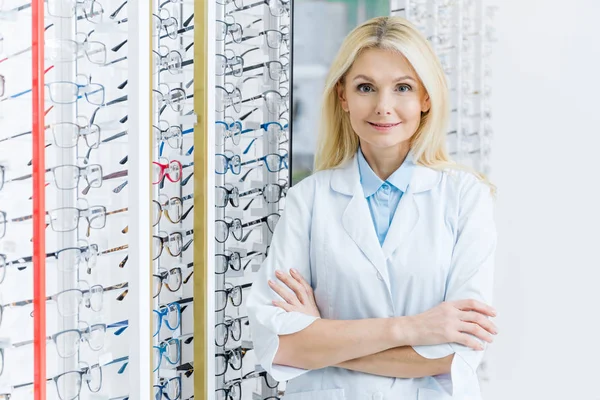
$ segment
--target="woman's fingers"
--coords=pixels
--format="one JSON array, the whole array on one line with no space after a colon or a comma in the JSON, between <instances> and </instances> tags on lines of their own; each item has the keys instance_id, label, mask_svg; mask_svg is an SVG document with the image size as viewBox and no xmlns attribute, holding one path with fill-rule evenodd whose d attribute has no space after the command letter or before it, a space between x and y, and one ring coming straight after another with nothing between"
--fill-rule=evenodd
<instances>
[{"instance_id":1,"label":"woman's fingers","mask_svg":"<svg viewBox=\"0 0 600 400\"><path fill-rule=\"evenodd\" d=\"M288 274L280 271L276 271L276 275L278 279L294 292L298 300L303 304L305 304L306 298L306 291L302 285L302 284Z\"/></svg>"},{"instance_id":2,"label":"woman's fingers","mask_svg":"<svg viewBox=\"0 0 600 400\"><path fill-rule=\"evenodd\" d=\"M294 307L291 305L283 301L279 301L275 300L271 302L273 303L272 304L283 309L287 312L289 312L294 311Z\"/></svg>"},{"instance_id":3,"label":"woman's fingers","mask_svg":"<svg viewBox=\"0 0 600 400\"><path fill-rule=\"evenodd\" d=\"M484 350L484 349L483 345L472 336L466 334L460 333L459 333L455 339L454 338L453 342L460 344L478 351Z\"/></svg>"},{"instance_id":4,"label":"woman's fingers","mask_svg":"<svg viewBox=\"0 0 600 400\"><path fill-rule=\"evenodd\" d=\"M477 324L482 328L494 335L498 333L498 330L495 324L483 315L478 312L472 311L462 311L460 315L460 320L467 322L471 322Z\"/></svg>"},{"instance_id":5,"label":"woman's fingers","mask_svg":"<svg viewBox=\"0 0 600 400\"><path fill-rule=\"evenodd\" d=\"M493 343L493 338L491 334L490 334L484 329L476 323L466 322L461 322L459 329L460 332L470 333L472 335L480 339L489 343ZM469 338L471 342L475 343L473 338ZM469 347L473 347L470 344Z\"/></svg>"},{"instance_id":6,"label":"woman's fingers","mask_svg":"<svg viewBox=\"0 0 600 400\"><path fill-rule=\"evenodd\" d=\"M309 293L313 289L310 285L298 271L294 269L291 269L291 274L294 279L295 279L303 286L307 293Z\"/></svg>"},{"instance_id":7,"label":"woman's fingers","mask_svg":"<svg viewBox=\"0 0 600 400\"><path fill-rule=\"evenodd\" d=\"M484 303L474 299L466 299L462 300L458 300L451 302L457 308L463 311L476 311L482 314L489 315L487 316L495 317L497 314L494 308Z\"/></svg>"},{"instance_id":8,"label":"woman's fingers","mask_svg":"<svg viewBox=\"0 0 600 400\"><path fill-rule=\"evenodd\" d=\"M277 283L273 281L269 280L268 283L272 290L273 290L282 298L289 304L296 305L299 301L295 295L287 290L286 290Z\"/></svg>"}]
</instances>

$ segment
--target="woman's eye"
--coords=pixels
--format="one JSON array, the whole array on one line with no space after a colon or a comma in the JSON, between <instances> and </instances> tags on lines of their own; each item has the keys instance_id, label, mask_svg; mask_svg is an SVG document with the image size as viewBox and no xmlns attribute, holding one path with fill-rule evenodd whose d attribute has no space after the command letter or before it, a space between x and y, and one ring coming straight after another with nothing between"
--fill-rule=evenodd
<instances>
[{"instance_id":1,"label":"woman's eye","mask_svg":"<svg viewBox=\"0 0 600 400\"><path fill-rule=\"evenodd\" d=\"M410 85L406 84L403 84L398 86L398 90L401 92L408 92L412 90L412 87Z\"/></svg>"},{"instance_id":2,"label":"woman's eye","mask_svg":"<svg viewBox=\"0 0 600 400\"><path fill-rule=\"evenodd\" d=\"M360 84L359 86L358 84L357 90L362 93L369 93L373 91L373 89L371 85L367 84Z\"/></svg>"}]
</instances>

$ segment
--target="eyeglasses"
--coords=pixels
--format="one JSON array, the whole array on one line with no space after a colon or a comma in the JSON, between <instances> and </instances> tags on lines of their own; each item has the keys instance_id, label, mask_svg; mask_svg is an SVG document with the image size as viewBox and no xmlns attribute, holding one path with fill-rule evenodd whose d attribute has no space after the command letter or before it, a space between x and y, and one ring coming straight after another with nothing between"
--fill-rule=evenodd
<instances>
[{"instance_id":1,"label":"eyeglasses","mask_svg":"<svg viewBox=\"0 0 600 400\"><path fill-rule=\"evenodd\" d=\"M166 305L160 306L158 310L153 310L153 321L154 331L153 336L158 335L162 326L164 320L165 325L168 329L172 331L176 330L180 326L182 309L180 303L175 302Z\"/></svg>"},{"instance_id":2,"label":"eyeglasses","mask_svg":"<svg viewBox=\"0 0 600 400\"><path fill-rule=\"evenodd\" d=\"M230 90L222 86L217 85L215 90L216 98L216 111L220 112L224 112L228 107L233 107L236 112L240 112L241 108L242 95L240 89L230 84L226 85L234 88Z\"/></svg>"},{"instance_id":3,"label":"eyeglasses","mask_svg":"<svg viewBox=\"0 0 600 400\"><path fill-rule=\"evenodd\" d=\"M232 117L227 117L222 121L216 121L216 133L225 139L231 139L234 145L239 145L240 141L242 129L242 125L240 121L235 121Z\"/></svg>"},{"instance_id":4,"label":"eyeglasses","mask_svg":"<svg viewBox=\"0 0 600 400\"><path fill-rule=\"evenodd\" d=\"M159 385L154 385L154 389L155 395L154 399L160 400L164 397L168 400L177 400L181 398L181 377L179 376L170 379L160 378Z\"/></svg>"},{"instance_id":5,"label":"eyeglasses","mask_svg":"<svg viewBox=\"0 0 600 400\"><path fill-rule=\"evenodd\" d=\"M240 253L236 251L225 251L229 254L216 254L215 274L225 274L228 270L230 268L235 271L240 271L246 268L248 264L251 260L242 268L241 263L241 258L255 257L264 253L254 251L248 252L245 257L241 257Z\"/></svg>"},{"instance_id":6,"label":"eyeglasses","mask_svg":"<svg viewBox=\"0 0 600 400\"><path fill-rule=\"evenodd\" d=\"M47 11L50 16L61 18L70 18L76 15L77 11L81 10L88 21L94 23L98 23L102 22L102 17L104 13L104 10L101 4L95 0L47 0Z\"/></svg>"},{"instance_id":7,"label":"eyeglasses","mask_svg":"<svg viewBox=\"0 0 600 400\"><path fill-rule=\"evenodd\" d=\"M221 376L226 374L229 365L233 370L240 370L242 367L242 360L245 355L247 351L251 350L251 349L240 347L228 350L223 353L215 354L215 376Z\"/></svg>"},{"instance_id":8,"label":"eyeglasses","mask_svg":"<svg viewBox=\"0 0 600 400\"><path fill-rule=\"evenodd\" d=\"M284 169L288 169L288 154L286 151L283 155L275 153L270 153L261 157L252 160L246 161L241 163L241 166L250 165L248 164L259 162L263 162L269 172L278 172Z\"/></svg>"},{"instance_id":9,"label":"eyeglasses","mask_svg":"<svg viewBox=\"0 0 600 400\"><path fill-rule=\"evenodd\" d=\"M103 85L89 81L85 85L70 81L57 81L44 84L48 92L49 100L55 104L72 104L77 102L80 98L85 98L89 104L96 105L102 105L105 101L105 89ZM31 88L0 100L0 102L18 98L32 91Z\"/></svg>"},{"instance_id":10,"label":"eyeglasses","mask_svg":"<svg viewBox=\"0 0 600 400\"><path fill-rule=\"evenodd\" d=\"M79 315L79 309L82 304L93 311L97 312L102 310L103 304L103 293L109 291L127 288L128 282L110 286L105 288L101 285L94 285L90 287L86 281L81 280L79 283L88 288L84 289L68 289L51 296L46 297L45 301L56 301L59 314L63 317L70 317ZM4 305L3 307L19 307L33 304L33 300L24 300ZM119 297L121 301L126 295L122 294Z\"/></svg>"},{"instance_id":11,"label":"eyeglasses","mask_svg":"<svg viewBox=\"0 0 600 400\"><path fill-rule=\"evenodd\" d=\"M187 236L193 234L193 228L183 233L179 232L167 233L162 231L158 233L163 235L161 236L154 235L152 243L153 248L152 248L154 256L153 260L158 259L162 254L163 248L167 247L167 251L172 257L177 257L191 245L192 239L183 246L183 236Z\"/></svg>"},{"instance_id":12,"label":"eyeglasses","mask_svg":"<svg viewBox=\"0 0 600 400\"><path fill-rule=\"evenodd\" d=\"M274 232L276 225L280 218L280 214L276 213L272 213L268 215L250 222L244 223L241 228L245 228L257 225L262 223L266 223L269 230L272 234ZM240 241L245 242L252 231L251 229Z\"/></svg>"},{"instance_id":13,"label":"eyeglasses","mask_svg":"<svg viewBox=\"0 0 600 400\"><path fill-rule=\"evenodd\" d=\"M260 188L254 188L239 194L239 197L250 195L256 193L261 194L266 203L272 204L277 203L286 195L287 191L287 185L283 185L275 183L269 183ZM252 199L249 204L254 200ZM245 209L249 206L247 205Z\"/></svg>"},{"instance_id":14,"label":"eyeglasses","mask_svg":"<svg viewBox=\"0 0 600 400\"><path fill-rule=\"evenodd\" d=\"M242 100L241 103L245 103L259 99L264 99L266 103L267 109L270 113L278 114L281 106L285 107L287 110L287 105L289 101L289 92L283 95L279 92L275 90L267 90L265 92L248 99Z\"/></svg>"},{"instance_id":15,"label":"eyeglasses","mask_svg":"<svg viewBox=\"0 0 600 400\"><path fill-rule=\"evenodd\" d=\"M73 62L85 55L91 63L99 65L105 65L107 60L106 45L102 42L90 40L88 34L81 32L77 32L75 36L77 40L65 39L45 39L46 58L55 63L64 62Z\"/></svg>"},{"instance_id":16,"label":"eyeglasses","mask_svg":"<svg viewBox=\"0 0 600 400\"><path fill-rule=\"evenodd\" d=\"M239 207L239 189L236 187L232 187L229 189L223 186L215 186L215 207L222 208L226 207L228 202L234 207Z\"/></svg>"},{"instance_id":17,"label":"eyeglasses","mask_svg":"<svg viewBox=\"0 0 600 400\"><path fill-rule=\"evenodd\" d=\"M215 325L215 344L219 347L223 347L228 342L229 336L235 341L240 341L242 333L242 328L241 321L248 318L247 316L235 318L235 319L228 316L225 316L224 322L219 324ZM245 321L245 325L249 325L249 321Z\"/></svg>"},{"instance_id":18,"label":"eyeglasses","mask_svg":"<svg viewBox=\"0 0 600 400\"><path fill-rule=\"evenodd\" d=\"M7 263L6 261L7 259L5 254L0 254L0 284L4 281L6 274L6 267Z\"/></svg>"},{"instance_id":19,"label":"eyeglasses","mask_svg":"<svg viewBox=\"0 0 600 400\"><path fill-rule=\"evenodd\" d=\"M84 209L73 207L67 207L51 210L47 213L49 214L51 227L55 232L68 232L77 229L79 223L79 219L85 218L88 226L87 230L89 235L89 229L101 229L105 227L107 211L105 206L92 206Z\"/></svg>"},{"instance_id":20,"label":"eyeglasses","mask_svg":"<svg viewBox=\"0 0 600 400\"><path fill-rule=\"evenodd\" d=\"M248 373L242 377L242 380L251 379L259 377L261 377L264 379L265 383L269 388L274 389L278 387L279 382L275 380L265 371L258 372L254 371Z\"/></svg>"},{"instance_id":21,"label":"eyeglasses","mask_svg":"<svg viewBox=\"0 0 600 400\"><path fill-rule=\"evenodd\" d=\"M160 269L158 274L153 274L153 297L155 298L159 296L163 285L166 286L169 291L174 292L178 291L182 285L182 271L180 267L174 267L168 270Z\"/></svg>"},{"instance_id":22,"label":"eyeglasses","mask_svg":"<svg viewBox=\"0 0 600 400\"><path fill-rule=\"evenodd\" d=\"M156 140L162 142L166 142L171 148L175 149L179 149L182 147L183 137L184 133L180 127L176 125L171 125L165 120L158 121L159 126L153 125L154 136ZM194 132L191 130L189 133Z\"/></svg>"},{"instance_id":23,"label":"eyeglasses","mask_svg":"<svg viewBox=\"0 0 600 400\"><path fill-rule=\"evenodd\" d=\"M285 43L289 48L289 42L290 38L289 29L286 25L280 30L265 30L260 32L256 35L245 36L240 39L238 43L245 41L263 36L265 37L265 42L268 48L277 49L281 47L282 43ZM226 44L231 44L231 42L227 42Z\"/></svg>"},{"instance_id":24,"label":"eyeglasses","mask_svg":"<svg viewBox=\"0 0 600 400\"><path fill-rule=\"evenodd\" d=\"M247 284L239 285L235 286L228 284L225 290L215 290L215 305L216 303L215 311L218 312L225 310L227 304L227 300L230 299L232 305L237 307L241 305L242 301L242 289L248 288L252 286L252 282Z\"/></svg>"},{"instance_id":25,"label":"eyeglasses","mask_svg":"<svg viewBox=\"0 0 600 400\"><path fill-rule=\"evenodd\" d=\"M223 388L216 389L215 391L217 395L217 399L224 400L241 400L242 394L241 379L238 378L232 381L226 382Z\"/></svg>"},{"instance_id":26,"label":"eyeglasses","mask_svg":"<svg viewBox=\"0 0 600 400\"><path fill-rule=\"evenodd\" d=\"M178 74L182 68L183 56L179 51L175 50L169 50L169 48L163 45L160 45L158 51L153 50L153 57L154 65L157 71L164 70L168 70L172 74Z\"/></svg>"},{"instance_id":27,"label":"eyeglasses","mask_svg":"<svg viewBox=\"0 0 600 400\"><path fill-rule=\"evenodd\" d=\"M65 248L51 253L46 253L46 258L54 257L58 262L58 269L62 272L72 272L78 270L79 266L83 264L86 266L88 275L96 265L97 258L99 254L105 254L127 248L127 245L107 250L101 253L99 252L97 244L88 245L85 240L80 240L81 246ZM26 256L13 261L6 263L6 266L15 265L18 270L22 270L25 269L27 264L32 262L33 256ZM0 254L0 266L2 260Z\"/></svg>"},{"instance_id":28,"label":"eyeglasses","mask_svg":"<svg viewBox=\"0 0 600 400\"><path fill-rule=\"evenodd\" d=\"M180 161L174 160L169 161L165 159L166 163L153 162L153 184L159 184L165 177L172 182L176 182L181 180L182 174L182 165Z\"/></svg>"},{"instance_id":29,"label":"eyeglasses","mask_svg":"<svg viewBox=\"0 0 600 400\"><path fill-rule=\"evenodd\" d=\"M52 378L54 380L60 400L74 400L78 398L81 392L82 382L86 382L89 390L93 393L99 392L102 386L102 370L98 363L93 365L84 367L81 370L69 371ZM86 365L84 362L80 364Z\"/></svg>"},{"instance_id":30,"label":"eyeglasses","mask_svg":"<svg viewBox=\"0 0 600 400\"><path fill-rule=\"evenodd\" d=\"M226 174L229 169L235 176L241 173L241 168L242 164L240 156L236 154L230 157L224 154L215 154L215 173L221 175Z\"/></svg>"},{"instance_id":31,"label":"eyeglasses","mask_svg":"<svg viewBox=\"0 0 600 400\"><path fill-rule=\"evenodd\" d=\"M290 8L289 4L289 0L264 0L245 6L238 6L238 9L231 11L234 12L244 11L261 5L268 5L271 15L277 17L282 16L285 14L289 14Z\"/></svg>"},{"instance_id":32,"label":"eyeglasses","mask_svg":"<svg viewBox=\"0 0 600 400\"><path fill-rule=\"evenodd\" d=\"M52 335L52 339L56 346L58 355L63 358L68 358L73 356L77 353L82 342L87 342L91 350L98 351L102 349L104 345L105 337L107 326L104 324L93 324L84 329L70 329Z\"/></svg>"},{"instance_id":33,"label":"eyeglasses","mask_svg":"<svg viewBox=\"0 0 600 400\"><path fill-rule=\"evenodd\" d=\"M242 223L239 218L234 218L229 222L222 220L215 220L215 239L220 243L225 243L229 237L230 231L234 238L239 241L243 238L243 232Z\"/></svg>"},{"instance_id":34,"label":"eyeglasses","mask_svg":"<svg viewBox=\"0 0 600 400\"><path fill-rule=\"evenodd\" d=\"M193 195L189 195L182 198L178 197L172 197L170 198L164 194L161 194L158 201L153 200L153 209L152 213L153 217L153 226L157 226L160 221L163 213L171 223L177 224L187 217L190 210L183 214L183 201L193 198Z\"/></svg>"},{"instance_id":35,"label":"eyeglasses","mask_svg":"<svg viewBox=\"0 0 600 400\"><path fill-rule=\"evenodd\" d=\"M163 357L169 364L174 365L179 363L181 356L181 341L177 338L173 338L161 342L158 347L153 345L154 355L153 359L155 364L153 372L157 371L160 367Z\"/></svg>"},{"instance_id":36,"label":"eyeglasses","mask_svg":"<svg viewBox=\"0 0 600 400\"><path fill-rule=\"evenodd\" d=\"M192 96L187 97L185 90L181 88L173 88L168 90L165 94L159 90L153 89L154 100L158 107L164 109L168 104L174 111L178 112L182 111L184 107L184 101ZM164 83L159 85L164 85L168 88Z\"/></svg>"},{"instance_id":37,"label":"eyeglasses","mask_svg":"<svg viewBox=\"0 0 600 400\"><path fill-rule=\"evenodd\" d=\"M242 26L238 23L228 23L224 21L220 20L216 20L216 41L224 41L229 33L230 35L231 33L232 39L235 43L241 43L243 35L243 30Z\"/></svg>"},{"instance_id":38,"label":"eyeglasses","mask_svg":"<svg viewBox=\"0 0 600 400\"><path fill-rule=\"evenodd\" d=\"M1 239L5 236L6 230L7 215L6 212L0 210L0 239Z\"/></svg>"}]
</instances>

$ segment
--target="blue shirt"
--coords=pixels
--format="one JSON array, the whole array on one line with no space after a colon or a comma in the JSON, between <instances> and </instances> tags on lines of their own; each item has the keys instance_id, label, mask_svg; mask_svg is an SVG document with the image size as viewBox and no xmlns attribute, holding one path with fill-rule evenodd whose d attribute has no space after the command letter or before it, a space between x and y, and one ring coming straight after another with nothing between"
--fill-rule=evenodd
<instances>
[{"instance_id":1,"label":"blue shirt","mask_svg":"<svg viewBox=\"0 0 600 400\"><path fill-rule=\"evenodd\" d=\"M410 182L414 165L410 151L401 166L385 181L381 180L375 173L369 165L364 156L360 147L358 153L358 167L360 175L361 184L368 203L371 215L380 244L382 246L399 202L402 196L406 191Z\"/></svg>"}]
</instances>

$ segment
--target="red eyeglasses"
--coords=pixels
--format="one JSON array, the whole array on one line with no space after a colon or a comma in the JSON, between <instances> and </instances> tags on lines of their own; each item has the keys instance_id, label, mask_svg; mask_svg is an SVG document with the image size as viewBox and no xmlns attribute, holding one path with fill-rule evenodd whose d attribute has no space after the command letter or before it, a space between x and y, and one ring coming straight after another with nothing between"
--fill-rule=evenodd
<instances>
[{"instance_id":1,"label":"red eyeglasses","mask_svg":"<svg viewBox=\"0 0 600 400\"><path fill-rule=\"evenodd\" d=\"M153 184L159 184L165 177L172 182L176 182L181 181L182 175L182 165L179 161L175 160L168 161L167 159L158 159L167 161L165 163L157 162L153 162Z\"/></svg>"}]
</instances>

